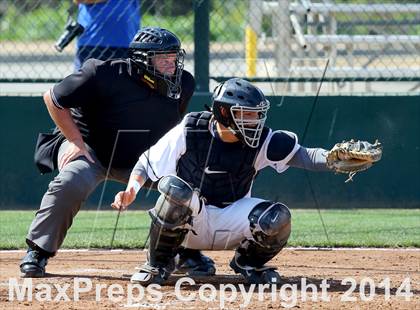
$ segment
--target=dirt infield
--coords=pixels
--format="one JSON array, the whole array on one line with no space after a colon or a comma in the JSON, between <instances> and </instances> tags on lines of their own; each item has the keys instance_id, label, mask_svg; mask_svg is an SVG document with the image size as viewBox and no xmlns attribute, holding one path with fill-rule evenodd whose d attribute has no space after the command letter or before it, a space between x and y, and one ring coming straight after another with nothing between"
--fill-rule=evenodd
<instances>
[{"instance_id":1,"label":"dirt infield","mask_svg":"<svg viewBox=\"0 0 420 310\"><path fill-rule=\"evenodd\" d=\"M362 249L350 250L310 250L286 249L272 261L272 265L276 265L283 276L283 282L275 286L277 290L245 285L242 277L234 274L227 265L233 253L231 251L205 252L217 261L217 275L209 278L184 279L182 286L178 290L182 275L173 275L165 286L143 288L131 285L126 275L134 272L137 265L145 260L145 251L101 251L61 252L48 264L49 277L41 279L27 279L26 283L19 276L18 265L23 252L0 252L0 309L91 309L95 308L158 309L219 309L223 307L227 309L274 309L290 306L294 308L315 309L420 309L420 250L366 250ZM19 297L19 292L26 292L19 285L29 287L26 295ZM399 290L402 283L410 284L410 288L406 285ZM351 282L349 277L354 279L354 291ZM188 284L187 280L194 281L195 285ZM317 292L311 293L310 285ZM28 296L32 296L32 301L28 301ZM407 292L411 295L404 297Z\"/></svg>"}]
</instances>

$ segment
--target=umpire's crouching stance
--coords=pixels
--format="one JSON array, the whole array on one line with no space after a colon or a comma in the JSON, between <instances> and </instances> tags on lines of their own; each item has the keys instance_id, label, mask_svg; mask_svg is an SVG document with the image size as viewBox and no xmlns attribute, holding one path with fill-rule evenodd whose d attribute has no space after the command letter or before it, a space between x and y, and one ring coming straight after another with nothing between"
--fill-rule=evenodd
<instances>
[{"instance_id":1,"label":"umpire's crouching stance","mask_svg":"<svg viewBox=\"0 0 420 310\"><path fill-rule=\"evenodd\" d=\"M152 282L160 283L166 280L174 269L174 258L178 247L182 245L194 249L237 249L229 266L237 273L241 273L249 283L278 283L279 276L274 267L264 265L278 254L286 244L291 231L291 215L289 209L282 203L250 197L251 188L258 171L269 165L281 174L290 166L320 171L328 171L326 156L329 152L321 148L306 148L298 144L297 136L293 133L264 127L269 104L261 91L250 83L240 79L231 79L215 87L212 112L197 112L188 114L183 120L140 157L132 173L126 190L116 195L113 206L124 209L133 202L139 189L148 178L156 180L162 177L158 185L161 195L150 215L152 219L148 260L130 280L146 285Z\"/></svg>"},{"instance_id":2,"label":"umpire's crouching stance","mask_svg":"<svg viewBox=\"0 0 420 310\"><path fill-rule=\"evenodd\" d=\"M21 263L20 267L23 277L40 277L44 275L48 258L54 255L61 245L82 203L104 178L127 183L131 170L139 156L175 125L181 121L194 90L195 84L194 79L190 73L182 70L184 54L179 40L173 33L165 29L154 27L140 29L129 46L129 59L116 59L103 62L95 59L88 60L79 71L68 76L44 95L44 100L49 112L57 127L54 134L41 134L38 140L35 158L37 164L43 174L58 168L59 173L49 185L27 235L28 251ZM197 250L194 256L199 260L203 258Z\"/></svg>"}]
</instances>

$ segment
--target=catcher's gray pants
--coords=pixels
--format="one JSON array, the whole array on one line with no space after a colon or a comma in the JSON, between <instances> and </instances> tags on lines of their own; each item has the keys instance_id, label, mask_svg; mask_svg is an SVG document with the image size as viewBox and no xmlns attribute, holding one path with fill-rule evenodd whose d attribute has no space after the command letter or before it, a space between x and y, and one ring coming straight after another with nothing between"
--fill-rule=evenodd
<instances>
[{"instance_id":1,"label":"catcher's gray pants","mask_svg":"<svg viewBox=\"0 0 420 310\"><path fill-rule=\"evenodd\" d=\"M40 208L37 212L35 218L30 226L27 238L42 249L49 252L54 253L59 249L65 238L67 231L72 224L74 217L80 209L81 205L100 183L106 179L107 168L102 166L92 150L88 147L90 153L96 163L92 163L84 157L80 157L67 164L49 184L48 189L42 199ZM124 183L128 182L131 169L118 170L116 169L111 169L107 179L119 181ZM69 144L66 140L61 146L59 150L58 158L61 158Z\"/></svg>"}]
</instances>

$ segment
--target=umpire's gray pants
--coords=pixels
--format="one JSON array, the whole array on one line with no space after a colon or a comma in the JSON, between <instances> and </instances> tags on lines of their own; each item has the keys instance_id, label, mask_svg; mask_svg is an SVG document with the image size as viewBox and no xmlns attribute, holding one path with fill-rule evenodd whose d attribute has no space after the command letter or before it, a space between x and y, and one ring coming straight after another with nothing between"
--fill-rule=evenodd
<instances>
[{"instance_id":1,"label":"umpire's gray pants","mask_svg":"<svg viewBox=\"0 0 420 310\"><path fill-rule=\"evenodd\" d=\"M88 147L90 153L96 163L92 163L84 157L80 157L67 164L49 184L47 192L43 196L40 207L29 229L27 239L35 244L42 249L51 253L55 253L61 246L68 230L72 226L73 219L79 210L81 205L100 183L106 179L107 175L107 167L102 166L92 150ZM111 169L107 179L127 183L130 175L131 169ZM60 147L58 156L59 160L69 145L67 140Z\"/></svg>"}]
</instances>

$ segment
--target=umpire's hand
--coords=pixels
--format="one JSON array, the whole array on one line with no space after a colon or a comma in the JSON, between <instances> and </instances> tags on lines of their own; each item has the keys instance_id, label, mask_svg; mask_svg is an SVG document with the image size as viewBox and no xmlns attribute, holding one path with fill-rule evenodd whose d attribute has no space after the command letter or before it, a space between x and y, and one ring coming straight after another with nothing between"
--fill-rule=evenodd
<instances>
[{"instance_id":1,"label":"umpire's hand","mask_svg":"<svg viewBox=\"0 0 420 310\"><path fill-rule=\"evenodd\" d=\"M59 170L60 170L66 165L70 162L79 157L84 156L90 161L90 162L95 163L94 159L92 157L86 147L83 141L84 140L76 140L71 142L69 140L69 145L59 160L58 166Z\"/></svg>"},{"instance_id":2,"label":"umpire's hand","mask_svg":"<svg viewBox=\"0 0 420 310\"><path fill-rule=\"evenodd\" d=\"M118 192L115 196L114 201L111 205L112 208L122 211L126 210L129 205L134 201L136 197L136 193L134 188L130 186L130 188L123 191Z\"/></svg>"}]
</instances>

